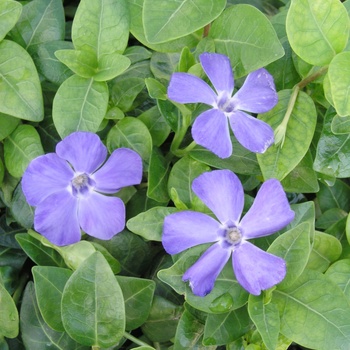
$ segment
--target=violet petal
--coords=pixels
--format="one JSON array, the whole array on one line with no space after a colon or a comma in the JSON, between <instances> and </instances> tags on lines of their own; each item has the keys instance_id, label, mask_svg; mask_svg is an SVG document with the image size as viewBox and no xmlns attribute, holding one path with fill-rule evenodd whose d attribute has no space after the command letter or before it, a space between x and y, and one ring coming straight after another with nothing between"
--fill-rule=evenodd
<instances>
[{"instance_id":1,"label":"violet petal","mask_svg":"<svg viewBox=\"0 0 350 350\"><path fill-rule=\"evenodd\" d=\"M105 193L116 193L120 188L133 185L140 184L142 177L142 160L139 154L131 149L123 148L119 148L114 151L104 165L95 173L90 177L96 182L94 190Z\"/></svg>"},{"instance_id":2,"label":"violet petal","mask_svg":"<svg viewBox=\"0 0 350 350\"><path fill-rule=\"evenodd\" d=\"M176 254L196 245L217 241L219 237L220 224L215 220L209 216L202 213L190 211L184 211L171 214L166 217L164 221L162 241L165 250L170 254Z\"/></svg>"},{"instance_id":3,"label":"violet petal","mask_svg":"<svg viewBox=\"0 0 350 350\"><path fill-rule=\"evenodd\" d=\"M215 53L204 53L199 56L199 58L202 66L206 74L209 78L212 83L218 94L223 93L223 92L230 97L231 97L233 91L234 85L233 75L231 66L230 61L228 57L224 55Z\"/></svg>"},{"instance_id":4,"label":"violet petal","mask_svg":"<svg viewBox=\"0 0 350 350\"><path fill-rule=\"evenodd\" d=\"M192 184L192 188L194 192L216 216L222 224L233 224L237 225L243 209L244 203L244 194L242 184L236 175L232 172L228 170L214 170L214 171L203 173L194 180Z\"/></svg>"},{"instance_id":5,"label":"violet petal","mask_svg":"<svg viewBox=\"0 0 350 350\"><path fill-rule=\"evenodd\" d=\"M67 190L63 190L63 191L52 194L39 203L35 210L34 225L35 230L41 234L54 244L60 246L72 244L78 242L81 238L81 232L78 221L77 212L78 200Z\"/></svg>"},{"instance_id":6,"label":"violet petal","mask_svg":"<svg viewBox=\"0 0 350 350\"><path fill-rule=\"evenodd\" d=\"M200 145L208 149L219 157L221 158L225 158L229 157L232 153L232 144L230 136L227 118L223 112L219 110L215 109L211 109L204 112L198 116L194 122L192 129L192 136L195 142Z\"/></svg>"},{"instance_id":7,"label":"violet petal","mask_svg":"<svg viewBox=\"0 0 350 350\"><path fill-rule=\"evenodd\" d=\"M256 238L272 234L288 225L294 218L295 213L291 209L282 186L278 180L274 179L270 179L264 182L258 192L253 204L241 221L240 226L243 236L246 239Z\"/></svg>"},{"instance_id":8,"label":"violet petal","mask_svg":"<svg viewBox=\"0 0 350 350\"><path fill-rule=\"evenodd\" d=\"M31 161L23 175L22 180L22 189L27 201L30 205L35 206L52 194L63 190L69 186L71 180L74 176L74 172L66 161L60 158L54 153L50 153L38 157Z\"/></svg>"},{"instance_id":9,"label":"violet petal","mask_svg":"<svg viewBox=\"0 0 350 350\"><path fill-rule=\"evenodd\" d=\"M168 88L167 93L170 100L181 103L204 103L213 106L216 102L217 96L210 86L205 82L201 79L196 76L186 73L173 73Z\"/></svg>"},{"instance_id":10,"label":"violet petal","mask_svg":"<svg viewBox=\"0 0 350 350\"><path fill-rule=\"evenodd\" d=\"M242 110L253 113L264 113L270 110L277 104L278 100L278 95L277 95L273 78L269 72L265 69L261 68L249 74L240 90L233 96L232 101L235 109Z\"/></svg>"},{"instance_id":11,"label":"violet petal","mask_svg":"<svg viewBox=\"0 0 350 350\"><path fill-rule=\"evenodd\" d=\"M270 125L241 111L235 111L230 115L229 120L232 130L236 138L240 144L252 152L257 153L263 153L273 144L274 140L274 134L273 130Z\"/></svg>"},{"instance_id":12,"label":"violet petal","mask_svg":"<svg viewBox=\"0 0 350 350\"><path fill-rule=\"evenodd\" d=\"M206 250L200 258L187 270L183 276L182 281L188 281L193 293L198 296L202 297L210 293L214 286L215 280L222 270L229 259L231 254L231 249L223 249L220 244L221 243L216 243Z\"/></svg>"},{"instance_id":13,"label":"violet petal","mask_svg":"<svg viewBox=\"0 0 350 350\"><path fill-rule=\"evenodd\" d=\"M236 278L240 285L250 293L254 295L260 295L261 291L271 288L282 281L286 274L286 262L281 258L266 252L248 242L244 242L237 249L233 251L232 258L233 267Z\"/></svg>"},{"instance_id":14,"label":"violet petal","mask_svg":"<svg viewBox=\"0 0 350 350\"><path fill-rule=\"evenodd\" d=\"M99 193L92 191L89 195L79 198L79 206L78 213L79 223L84 231L91 236L105 240L111 239L116 234L123 230L125 226L125 206L122 200L117 197L111 197L99 194Z\"/></svg>"},{"instance_id":15,"label":"violet petal","mask_svg":"<svg viewBox=\"0 0 350 350\"><path fill-rule=\"evenodd\" d=\"M107 150L97 135L89 132L78 131L71 134L58 143L56 147L56 152L59 157L68 161L73 167L76 172L78 172L90 174L99 168L105 160L107 156Z\"/></svg>"}]
</instances>

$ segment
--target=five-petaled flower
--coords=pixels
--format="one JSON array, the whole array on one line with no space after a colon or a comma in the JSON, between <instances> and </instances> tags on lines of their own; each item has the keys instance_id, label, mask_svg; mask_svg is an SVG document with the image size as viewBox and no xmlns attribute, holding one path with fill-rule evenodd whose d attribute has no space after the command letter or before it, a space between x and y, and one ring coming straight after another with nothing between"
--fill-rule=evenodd
<instances>
[{"instance_id":1,"label":"five-petaled flower","mask_svg":"<svg viewBox=\"0 0 350 350\"><path fill-rule=\"evenodd\" d=\"M192 184L193 191L215 215L217 220L208 215L199 212L189 211L184 211L171 214L165 218L164 222L162 242L165 249L169 254L176 254L194 246L206 243L215 243L183 274L183 281L189 281L193 293L198 296L204 296L212 290L217 277L231 256L233 268L236 278L242 287L252 294L259 295L261 291L270 288L282 281L286 273L286 262L281 258L266 252L255 246L246 240L269 235L283 228L293 220L294 216L280 182L273 178L263 183L258 192L253 204L244 217L240 220L244 204L244 193L242 185L236 175L228 170L215 170L204 173L195 179Z\"/></svg>"},{"instance_id":2,"label":"five-petaled flower","mask_svg":"<svg viewBox=\"0 0 350 350\"><path fill-rule=\"evenodd\" d=\"M232 143L230 138L229 123L238 142L250 151L263 154L274 141L274 133L272 128L266 123L244 112L257 113L264 113L270 110L277 104L278 98L272 76L263 67L249 74L240 90L232 96L234 88L234 81L229 59L226 55L211 53L204 53L200 55L200 62L206 74L215 88L216 92L203 80L193 75L186 73L174 73L171 78L167 93L171 100L181 103L203 103L213 107L197 117L192 127L192 135L195 142L208 149L221 158L228 158L232 153Z\"/></svg>"},{"instance_id":3,"label":"five-petaled flower","mask_svg":"<svg viewBox=\"0 0 350 350\"><path fill-rule=\"evenodd\" d=\"M142 159L135 151L125 148L116 149L105 163L108 151L97 135L89 132L74 132L57 144L55 153L50 153L36 158L29 164L22 178L22 186L23 192L29 204L35 207L34 228L51 242L57 245L68 245L79 241L81 237L81 229L88 234L100 239L109 239L124 229L125 223L125 205L119 197L102 195L101 193L113 194L123 187L140 184L142 176Z\"/></svg>"}]
</instances>

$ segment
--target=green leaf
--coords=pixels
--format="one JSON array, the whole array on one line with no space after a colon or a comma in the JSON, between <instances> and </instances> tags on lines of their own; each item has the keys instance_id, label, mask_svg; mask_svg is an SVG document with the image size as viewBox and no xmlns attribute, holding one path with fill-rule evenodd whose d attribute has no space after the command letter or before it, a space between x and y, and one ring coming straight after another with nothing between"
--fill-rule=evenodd
<instances>
[{"instance_id":1,"label":"green leaf","mask_svg":"<svg viewBox=\"0 0 350 350\"><path fill-rule=\"evenodd\" d=\"M345 217L349 214L343 210L339 208L333 208L326 211L321 215L318 217L315 224L318 229L326 230L327 229L334 224Z\"/></svg>"},{"instance_id":2,"label":"green leaf","mask_svg":"<svg viewBox=\"0 0 350 350\"><path fill-rule=\"evenodd\" d=\"M154 342L164 342L169 340L174 337L178 323L183 311L183 307L175 304L159 296L155 295L150 312L149 316L146 322L142 325L142 329L143 333L147 336L147 338Z\"/></svg>"},{"instance_id":3,"label":"green leaf","mask_svg":"<svg viewBox=\"0 0 350 350\"><path fill-rule=\"evenodd\" d=\"M297 55L307 62L313 65L320 66L329 64L333 57L344 49L347 43L349 35L350 21L346 10L342 3L336 0L300 0L296 1L292 1L288 13L286 23L286 27L288 38L293 49Z\"/></svg>"},{"instance_id":4,"label":"green leaf","mask_svg":"<svg viewBox=\"0 0 350 350\"><path fill-rule=\"evenodd\" d=\"M0 187L2 184L5 172L5 168L3 163L1 159L0 157Z\"/></svg>"},{"instance_id":5,"label":"green leaf","mask_svg":"<svg viewBox=\"0 0 350 350\"><path fill-rule=\"evenodd\" d=\"M164 85L157 80L153 78L146 78L145 81L148 92L151 98L165 100L167 99L166 92L167 94L166 88Z\"/></svg>"},{"instance_id":6,"label":"green leaf","mask_svg":"<svg viewBox=\"0 0 350 350\"><path fill-rule=\"evenodd\" d=\"M26 286L21 304L20 317L21 335L25 348L33 350L54 349L89 350L89 348L77 343L70 338L67 333L59 332L52 329L46 324L41 315L36 301L36 297L33 282L30 281ZM57 305L51 306L57 308Z\"/></svg>"},{"instance_id":7,"label":"green leaf","mask_svg":"<svg viewBox=\"0 0 350 350\"><path fill-rule=\"evenodd\" d=\"M169 135L171 130L170 126L168 124L165 119L160 112L157 106L153 106L138 116L138 119L142 121L147 127L152 137L153 145L158 147L162 145Z\"/></svg>"},{"instance_id":8,"label":"green leaf","mask_svg":"<svg viewBox=\"0 0 350 350\"><path fill-rule=\"evenodd\" d=\"M61 304L63 290L66 283L72 274L72 270L57 267L43 266L34 266L32 269L36 294L37 303L44 321L53 329L62 333L65 330L62 323L61 314L61 307L54 307Z\"/></svg>"},{"instance_id":9,"label":"green leaf","mask_svg":"<svg viewBox=\"0 0 350 350\"><path fill-rule=\"evenodd\" d=\"M192 181L202 173L211 170L208 166L204 164L192 159L191 157L185 156L177 162L174 165L169 175L168 186L168 190L171 198L174 199L172 194L171 189L174 188L180 200L189 208L193 207L194 199L195 195L191 189Z\"/></svg>"},{"instance_id":10,"label":"green leaf","mask_svg":"<svg viewBox=\"0 0 350 350\"><path fill-rule=\"evenodd\" d=\"M99 63L103 55L111 54L116 52L121 53L126 49L129 36L129 14L127 8L127 4L125 0L81 0L73 20L72 31L72 39L74 46L77 50L88 51L94 53Z\"/></svg>"},{"instance_id":11,"label":"green leaf","mask_svg":"<svg viewBox=\"0 0 350 350\"><path fill-rule=\"evenodd\" d=\"M186 36L160 44L155 44L151 43L146 39L143 22L143 8L144 0L128 0L129 9L130 15L130 31L135 37L135 38L145 46L150 48L155 51L162 52L173 52L180 51L184 47L194 48L198 43L201 38L202 31L190 34Z\"/></svg>"},{"instance_id":12,"label":"green leaf","mask_svg":"<svg viewBox=\"0 0 350 350\"><path fill-rule=\"evenodd\" d=\"M40 82L36 68L31 58L26 50L14 42L5 40L0 43L0 88L2 92L0 96L0 112L22 119L33 121L41 121L44 115L43 108L43 101Z\"/></svg>"},{"instance_id":13,"label":"green leaf","mask_svg":"<svg viewBox=\"0 0 350 350\"><path fill-rule=\"evenodd\" d=\"M12 200L11 206L10 210L12 215L17 222L23 227L29 229L33 226L34 216L34 211L32 207L28 204L25 197L23 193L21 183L16 188L13 195Z\"/></svg>"},{"instance_id":14,"label":"green leaf","mask_svg":"<svg viewBox=\"0 0 350 350\"><path fill-rule=\"evenodd\" d=\"M139 120L135 118L131 117L126 117L121 120L112 128L108 134L107 139L107 146L109 151L112 152L116 149L122 147L126 147L132 149L138 153L143 160L146 169L149 163L152 151L152 138L146 126Z\"/></svg>"},{"instance_id":15,"label":"green leaf","mask_svg":"<svg viewBox=\"0 0 350 350\"><path fill-rule=\"evenodd\" d=\"M345 295L350 301L350 287L349 283L350 265L350 259L344 259L334 262L328 269L325 274L332 282L339 286Z\"/></svg>"},{"instance_id":16,"label":"green leaf","mask_svg":"<svg viewBox=\"0 0 350 350\"><path fill-rule=\"evenodd\" d=\"M300 91L298 95L291 115L287 127L284 144L281 146L272 145L264 154L258 154L257 157L261 170L265 180L271 178L276 178L281 181L297 166L307 153L313 137L317 119L316 109L313 100L305 93ZM279 102L272 110L259 116L259 119L269 123L274 130L280 125L286 112L292 90L283 90L278 93L279 97Z\"/></svg>"},{"instance_id":17,"label":"green leaf","mask_svg":"<svg viewBox=\"0 0 350 350\"><path fill-rule=\"evenodd\" d=\"M313 161L312 156L310 150L308 150L304 158L300 162L281 182L283 187L286 192L303 193L315 193L319 191L319 186L317 176L313 168Z\"/></svg>"},{"instance_id":18,"label":"green leaf","mask_svg":"<svg viewBox=\"0 0 350 350\"><path fill-rule=\"evenodd\" d=\"M53 103L53 120L59 135L63 138L73 132L79 130L84 131L97 132L107 110L108 98L109 97L107 84L104 82L95 82L92 78L87 79L74 75L69 78L61 85L56 94Z\"/></svg>"},{"instance_id":19,"label":"green leaf","mask_svg":"<svg viewBox=\"0 0 350 350\"><path fill-rule=\"evenodd\" d=\"M276 60L284 55L284 50L279 41L273 26L264 14L253 6L241 4L228 7L213 23L210 29L209 38L214 39L216 51L229 56L233 68L235 72L235 78L241 77Z\"/></svg>"},{"instance_id":20,"label":"green leaf","mask_svg":"<svg viewBox=\"0 0 350 350\"><path fill-rule=\"evenodd\" d=\"M41 143L39 135L34 127L30 125L25 124L23 125L19 125L12 134L5 139L4 144L4 156L5 162L7 169L11 175L18 178L22 176L28 165L30 161L44 153Z\"/></svg>"},{"instance_id":21,"label":"green leaf","mask_svg":"<svg viewBox=\"0 0 350 350\"><path fill-rule=\"evenodd\" d=\"M168 202L170 198L169 197L167 186L167 182L169 173L169 163L162 154L160 150L154 147L151 154L150 163L148 171L148 182L147 195L148 197L161 203Z\"/></svg>"},{"instance_id":22,"label":"green leaf","mask_svg":"<svg viewBox=\"0 0 350 350\"><path fill-rule=\"evenodd\" d=\"M333 185L334 186L328 186L320 182L320 190L317 194L317 200L321 211L324 212L330 209L336 208L340 208L346 212L350 212L350 186L342 180L337 179Z\"/></svg>"},{"instance_id":23,"label":"green leaf","mask_svg":"<svg viewBox=\"0 0 350 350\"><path fill-rule=\"evenodd\" d=\"M293 340L303 346L321 350L336 349L344 349L344 344L349 344L350 340L350 307L348 301L342 291L325 276L318 272L310 270L305 270L304 274L291 286L284 290L275 290L271 302L277 305L280 313L281 321L281 333L288 338Z\"/></svg>"},{"instance_id":24,"label":"green leaf","mask_svg":"<svg viewBox=\"0 0 350 350\"><path fill-rule=\"evenodd\" d=\"M123 295L125 304L126 318L126 330L131 330L135 329L139 327L146 322L150 312L152 304L155 287L155 282L151 280L144 279L131 277L121 276L116 276L118 282L121 288Z\"/></svg>"},{"instance_id":25,"label":"green leaf","mask_svg":"<svg viewBox=\"0 0 350 350\"><path fill-rule=\"evenodd\" d=\"M161 0L145 0L143 10L143 21L146 39L151 43L160 43L179 38L192 33L208 24L218 17L224 9L226 5L226 0L193 0L195 1L183 0L179 1L173 0L169 0L165 2Z\"/></svg>"},{"instance_id":26,"label":"green leaf","mask_svg":"<svg viewBox=\"0 0 350 350\"><path fill-rule=\"evenodd\" d=\"M311 248L310 245L311 228L309 223L305 222L277 237L271 245L268 250L269 253L276 255L284 259L287 265L287 275L278 286L277 288L284 288L290 285L301 275L305 268L309 258Z\"/></svg>"},{"instance_id":27,"label":"green leaf","mask_svg":"<svg viewBox=\"0 0 350 350\"><path fill-rule=\"evenodd\" d=\"M49 247L45 246L38 240L26 233L16 233L16 239L21 247L31 260L33 260L37 265L46 266L55 266L64 267L65 263L59 254L53 249Z\"/></svg>"},{"instance_id":28,"label":"green leaf","mask_svg":"<svg viewBox=\"0 0 350 350\"><path fill-rule=\"evenodd\" d=\"M331 125L331 129L332 133L337 134L349 134L350 132L350 116L342 117L335 115L333 118Z\"/></svg>"},{"instance_id":29,"label":"green leaf","mask_svg":"<svg viewBox=\"0 0 350 350\"><path fill-rule=\"evenodd\" d=\"M11 32L11 36L22 46L31 53L35 52L37 45L47 42L58 40L64 40L65 36L65 17L63 5L61 0L35 0L25 4L23 7L21 16L13 30Z\"/></svg>"},{"instance_id":30,"label":"green leaf","mask_svg":"<svg viewBox=\"0 0 350 350\"><path fill-rule=\"evenodd\" d=\"M256 296L250 294L248 301L248 309L249 315L254 323L261 336L263 340L264 344L268 350L273 350L277 349L278 338L280 330L280 318L278 309L276 305L272 303L264 303L264 295Z\"/></svg>"},{"instance_id":31,"label":"green leaf","mask_svg":"<svg viewBox=\"0 0 350 350\"><path fill-rule=\"evenodd\" d=\"M231 311L227 313L221 314L208 314L205 324L203 344L207 346L210 345L225 345L234 341L241 337L248 332L251 327L251 322L246 307L243 307L236 310Z\"/></svg>"},{"instance_id":32,"label":"green leaf","mask_svg":"<svg viewBox=\"0 0 350 350\"><path fill-rule=\"evenodd\" d=\"M332 99L337 113L340 117L350 116L350 93L349 89L350 81L350 52L342 52L334 57L334 58L329 65L328 71L328 75L330 83L332 95Z\"/></svg>"},{"instance_id":33,"label":"green leaf","mask_svg":"<svg viewBox=\"0 0 350 350\"><path fill-rule=\"evenodd\" d=\"M22 10L22 5L19 3L15 1L11 0L3 0L0 4L0 41L3 40L7 33L11 30L18 20L21 14Z\"/></svg>"},{"instance_id":34,"label":"green leaf","mask_svg":"<svg viewBox=\"0 0 350 350\"><path fill-rule=\"evenodd\" d=\"M109 347L116 343L122 338L125 327L125 316L123 295L119 285L111 269L101 253L97 252L86 259L72 275L67 282L63 291L62 302L62 319L64 327L69 335L81 344L89 346L95 345L102 347Z\"/></svg>"},{"instance_id":35,"label":"green leaf","mask_svg":"<svg viewBox=\"0 0 350 350\"><path fill-rule=\"evenodd\" d=\"M127 228L134 233L139 235L143 237L148 240L161 241L162 239L163 226L164 218L168 215L178 211L176 208L170 207L154 207L133 217L127 221Z\"/></svg>"},{"instance_id":36,"label":"green leaf","mask_svg":"<svg viewBox=\"0 0 350 350\"><path fill-rule=\"evenodd\" d=\"M231 137L232 144L234 149L233 153L230 157L223 159L218 157L210 151L202 147L197 146L192 150L190 152L190 156L200 162L208 165L215 168L222 169L227 169L239 174L248 175L259 175L261 174L258 162L255 154L251 152L239 144L237 140L233 137Z\"/></svg>"},{"instance_id":37,"label":"green leaf","mask_svg":"<svg viewBox=\"0 0 350 350\"><path fill-rule=\"evenodd\" d=\"M2 141L4 139L14 131L20 122L20 119L1 113L0 114L0 123L1 127L0 132L0 141Z\"/></svg>"},{"instance_id":38,"label":"green leaf","mask_svg":"<svg viewBox=\"0 0 350 350\"><path fill-rule=\"evenodd\" d=\"M106 54L100 57L98 64L97 71L94 76L94 80L99 81L105 81L113 79L121 74L129 67L131 62L129 58L118 53L114 52L115 53Z\"/></svg>"},{"instance_id":39,"label":"green leaf","mask_svg":"<svg viewBox=\"0 0 350 350\"><path fill-rule=\"evenodd\" d=\"M16 305L14 301L8 292L5 288L1 282L0 285L0 324L2 325L0 331L0 336L4 336L8 338L14 338L18 336L19 330L19 320L18 313Z\"/></svg>"}]
</instances>

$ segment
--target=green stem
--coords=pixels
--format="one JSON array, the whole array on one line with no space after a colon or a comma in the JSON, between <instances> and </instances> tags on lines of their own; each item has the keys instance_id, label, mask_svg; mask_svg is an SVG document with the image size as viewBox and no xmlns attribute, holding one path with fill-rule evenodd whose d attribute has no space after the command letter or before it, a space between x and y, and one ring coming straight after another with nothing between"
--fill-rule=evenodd
<instances>
[{"instance_id":1,"label":"green stem","mask_svg":"<svg viewBox=\"0 0 350 350\"><path fill-rule=\"evenodd\" d=\"M125 331L123 336L134 343L141 346L146 346L151 347L150 345L142 341L130 334L126 332Z\"/></svg>"},{"instance_id":2,"label":"green stem","mask_svg":"<svg viewBox=\"0 0 350 350\"><path fill-rule=\"evenodd\" d=\"M324 66L314 73L308 76L302 80L297 84L300 90L307 86L307 85L315 80L319 77L327 72L328 68L328 66Z\"/></svg>"}]
</instances>

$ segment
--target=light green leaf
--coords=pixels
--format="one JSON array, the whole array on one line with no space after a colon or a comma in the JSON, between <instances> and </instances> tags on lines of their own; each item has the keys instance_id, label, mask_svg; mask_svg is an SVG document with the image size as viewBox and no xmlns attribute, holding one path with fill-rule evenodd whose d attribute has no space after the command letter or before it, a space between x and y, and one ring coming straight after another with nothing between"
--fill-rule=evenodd
<instances>
[{"instance_id":1,"label":"light green leaf","mask_svg":"<svg viewBox=\"0 0 350 350\"><path fill-rule=\"evenodd\" d=\"M152 150L152 138L146 126L139 120L135 118L131 117L125 117L116 124L110 131L107 137L107 146L110 152L112 152L116 149L122 147L126 147L132 149L138 153L143 160L145 166L147 167L149 163Z\"/></svg>"},{"instance_id":2,"label":"light green leaf","mask_svg":"<svg viewBox=\"0 0 350 350\"><path fill-rule=\"evenodd\" d=\"M16 1L10 0L3 0L0 4L0 42L5 37L7 33L11 30L18 20L21 14L22 10L22 5Z\"/></svg>"},{"instance_id":3,"label":"light green leaf","mask_svg":"<svg viewBox=\"0 0 350 350\"><path fill-rule=\"evenodd\" d=\"M13 133L6 138L4 142L4 156L5 162L7 169L11 175L18 178L22 176L27 167L31 160L43 154L44 154L39 135L34 127L30 125L24 124L18 126Z\"/></svg>"},{"instance_id":4,"label":"light green leaf","mask_svg":"<svg viewBox=\"0 0 350 350\"><path fill-rule=\"evenodd\" d=\"M317 145L317 149L314 164L314 170L332 177L344 178L350 176L350 134L336 135L332 133L331 126L333 117L336 113L331 109L329 109L324 118L324 123L322 132Z\"/></svg>"},{"instance_id":5,"label":"light green leaf","mask_svg":"<svg viewBox=\"0 0 350 350\"><path fill-rule=\"evenodd\" d=\"M0 141L1 141L13 132L16 128L20 122L20 119L1 113L0 114L0 126L1 124L0 133Z\"/></svg>"},{"instance_id":6,"label":"light green leaf","mask_svg":"<svg viewBox=\"0 0 350 350\"><path fill-rule=\"evenodd\" d=\"M210 29L209 37L214 40L216 51L229 56L235 74L235 78L241 77L276 60L284 55L284 50L278 39L275 31L272 25L265 15L255 7L244 4L230 6L223 12L219 18L214 21Z\"/></svg>"},{"instance_id":7,"label":"light green leaf","mask_svg":"<svg viewBox=\"0 0 350 350\"><path fill-rule=\"evenodd\" d=\"M284 144L281 146L272 145L264 154L258 154L257 157L264 179L275 178L281 181L294 169L307 153L313 137L317 119L316 109L313 100L305 93L300 91L297 98L291 115L287 127ZM279 97L279 102L272 110L259 116L259 119L269 123L272 127L275 130L282 121L286 112L292 90L283 90L278 93Z\"/></svg>"},{"instance_id":8,"label":"light green leaf","mask_svg":"<svg viewBox=\"0 0 350 350\"><path fill-rule=\"evenodd\" d=\"M65 16L62 0L35 0L25 4L23 7L21 16L13 30L11 32L11 36L27 50L31 53L35 51L37 45L48 42L58 40L64 40L65 36Z\"/></svg>"},{"instance_id":9,"label":"light green leaf","mask_svg":"<svg viewBox=\"0 0 350 350\"><path fill-rule=\"evenodd\" d=\"M248 301L248 309L249 315L254 323L262 338L264 343L268 350L273 350L277 349L278 338L280 330L280 318L278 309L276 305L272 303L265 303L263 294L259 296L250 295Z\"/></svg>"},{"instance_id":10,"label":"light green leaf","mask_svg":"<svg viewBox=\"0 0 350 350\"><path fill-rule=\"evenodd\" d=\"M116 77L121 74L129 67L131 62L129 58L118 53L114 52L115 53L107 54L101 56L98 62L97 72L94 76L94 80L99 81L105 81L110 80Z\"/></svg>"},{"instance_id":11,"label":"light green leaf","mask_svg":"<svg viewBox=\"0 0 350 350\"><path fill-rule=\"evenodd\" d=\"M4 336L8 338L14 338L18 336L19 330L19 320L18 313L16 305L14 301L8 292L5 288L1 282L0 285L0 322L1 326L0 331L0 336Z\"/></svg>"},{"instance_id":12,"label":"light green leaf","mask_svg":"<svg viewBox=\"0 0 350 350\"><path fill-rule=\"evenodd\" d=\"M77 130L95 132L98 130L107 110L109 93L106 82L95 82L92 78L88 79L73 75L62 84L56 93L53 104L53 120L59 134L62 138Z\"/></svg>"},{"instance_id":13,"label":"light green leaf","mask_svg":"<svg viewBox=\"0 0 350 350\"><path fill-rule=\"evenodd\" d=\"M174 52L182 50L182 48L186 46L190 48L194 48L198 43L201 38L202 34L202 29L198 32L189 34L189 35L173 40L164 43L158 44L149 43L147 39L146 39L143 22L143 8L144 0L128 0L131 24L130 22L130 30L137 40L147 47L159 52Z\"/></svg>"},{"instance_id":14,"label":"light green leaf","mask_svg":"<svg viewBox=\"0 0 350 350\"><path fill-rule=\"evenodd\" d=\"M337 113L340 117L350 116L350 88L349 90L350 82L350 52L342 52L335 56L331 62L328 69L328 75L330 83L332 95L332 99Z\"/></svg>"},{"instance_id":15,"label":"light green leaf","mask_svg":"<svg viewBox=\"0 0 350 350\"><path fill-rule=\"evenodd\" d=\"M291 286L284 290L275 290L271 302L277 305L280 313L281 321L281 333L290 339L292 339L300 345L320 350L339 349L346 349L350 341L350 306L347 299L339 287L334 284L325 276L318 272L306 269L302 276Z\"/></svg>"},{"instance_id":16,"label":"light green leaf","mask_svg":"<svg viewBox=\"0 0 350 350\"><path fill-rule=\"evenodd\" d=\"M331 123L331 129L332 133L339 135L340 134L349 134L350 132L350 116L341 117L337 115L335 115Z\"/></svg>"},{"instance_id":17,"label":"light green leaf","mask_svg":"<svg viewBox=\"0 0 350 350\"><path fill-rule=\"evenodd\" d=\"M143 21L146 39L151 43L160 43L179 38L192 33L208 24L218 17L224 9L226 5L226 0L182 0L178 1L174 0L162 1L164 0L144 0L143 15Z\"/></svg>"},{"instance_id":18,"label":"light green leaf","mask_svg":"<svg viewBox=\"0 0 350 350\"><path fill-rule=\"evenodd\" d=\"M143 237L147 240L161 241L162 237L163 227L164 218L169 214L179 211L175 208L171 207L154 207L133 217L127 221L127 227L130 231Z\"/></svg>"},{"instance_id":19,"label":"light green leaf","mask_svg":"<svg viewBox=\"0 0 350 350\"><path fill-rule=\"evenodd\" d=\"M153 299L153 296L155 288L155 282L151 280L140 278L121 276L116 276L118 282L121 288L123 295L125 304L126 318L126 330L132 330L137 328L144 324L147 319L149 315Z\"/></svg>"},{"instance_id":20,"label":"light green leaf","mask_svg":"<svg viewBox=\"0 0 350 350\"><path fill-rule=\"evenodd\" d=\"M330 266L326 272L325 275L337 285L340 287L343 292L347 297L350 301L350 285L349 281L350 269L350 259L344 259L337 261Z\"/></svg>"},{"instance_id":21,"label":"light green leaf","mask_svg":"<svg viewBox=\"0 0 350 350\"><path fill-rule=\"evenodd\" d=\"M350 21L346 10L342 3L337 0L299 0L292 2L288 12L286 23L286 27L288 38L293 49L297 55L307 62L313 65L320 66L329 64L333 57L344 49L347 43L349 37Z\"/></svg>"},{"instance_id":22,"label":"light green leaf","mask_svg":"<svg viewBox=\"0 0 350 350\"><path fill-rule=\"evenodd\" d=\"M43 101L40 82L36 68L31 58L26 50L14 42L5 40L0 43L0 88L1 92L0 99L0 112L22 119L33 121L41 121L44 115L43 106Z\"/></svg>"},{"instance_id":23,"label":"light green leaf","mask_svg":"<svg viewBox=\"0 0 350 350\"><path fill-rule=\"evenodd\" d=\"M122 53L126 48L129 36L129 14L127 8L127 4L125 0L81 0L73 20L72 31L72 39L74 46L77 50L89 51L95 54L98 62L105 55L117 52Z\"/></svg>"},{"instance_id":24,"label":"light green leaf","mask_svg":"<svg viewBox=\"0 0 350 350\"><path fill-rule=\"evenodd\" d=\"M46 323L54 330L62 332L65 330L62 323L61 316L61 307L55 307L55 305L61 305L62 293L65 285L69 278L72 274L72 270L57 267L43 266L34 266L32 270L36 294L37 303L41 314Z\"/></svg>"},{"instance_id":25,"label":"light green leaf","mask_svg":"<svg viewBox=\"0 0 350 350\"><path fill-rule=\"evenodd\" d=\"M69 335L81 344L89 346L109 347L115 344L122 338L125 327L125 315L123 295L120 287L111 269L101 253L97 252L86 259L72 275L64 287L62 299L62 319L64 327Z\"/></svg>"}]
</instances>

